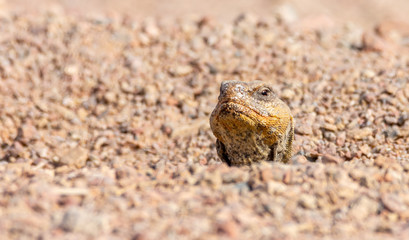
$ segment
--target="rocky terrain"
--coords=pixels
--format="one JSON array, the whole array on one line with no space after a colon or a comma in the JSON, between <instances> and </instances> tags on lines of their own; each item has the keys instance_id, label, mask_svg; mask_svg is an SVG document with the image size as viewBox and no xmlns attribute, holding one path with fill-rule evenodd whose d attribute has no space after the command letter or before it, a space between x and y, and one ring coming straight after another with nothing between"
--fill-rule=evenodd
<instances>
[{"instance_id":1,"label":"rocky terrain","mask_svg":"<svg viewBox=\"0 0 409 240\"><path fill-rule=\"evenodd\" d=\"M403 22L383 21L373 29L364 29L352 24L328 24L325 18L288 22L285 14L267 18L244 13L228 23L204 17L186 17L169 21L151 18L136 20L126 15L75 16L54 10L40 14L1 14L0 22L0 233L6 239L326 239L408 239L409 232L409 25ZM274 83L276 92L290 107L296 120L295 153L290 164L271 163L242 167L230 167L221 163L217 156L214 137L209 127L209 115L216 104L220 83L225 79L250 80L257 79Z\"/></svg>"}]
</instances>

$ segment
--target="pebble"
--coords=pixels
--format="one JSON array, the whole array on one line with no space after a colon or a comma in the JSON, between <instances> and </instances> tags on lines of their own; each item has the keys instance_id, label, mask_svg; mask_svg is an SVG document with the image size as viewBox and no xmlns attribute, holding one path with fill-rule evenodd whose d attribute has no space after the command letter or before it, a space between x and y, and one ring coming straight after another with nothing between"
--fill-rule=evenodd
<instances>
[{"instance_id":1,"label":"pebble","mask_svg":"<svg viewBox=\"0 0 409 240\"><path fill-rule=\"evenodd\" d=\"M337 139L336 134L333 132L331 132L325 131L323 135L324 135L324 138L331 142L335 142Z\"/></svg>"},{"instance_id":2,"label":"pebble","mask_svg":"<svg viewBox=\"0 0 409 240\"><path fill-rule=\"evenodd\" d=\"M372 78L376 76L376 74L373 70L369 69L367 69L363 71L362 75L366 78Z\"/></svg>"},{"instance_id":3,"label":"pebble","mask_svg":"<svg viewBox=\"0 0 409 240\"><path fill-rule=\"evenodd\" d=\"M392 182L400 182L401 178L401 174L396 171L392 169L387 169L384 177L385 181Z\"/></svg>"},{"instance_id":4,"label":"pebble","mask_svg":"<svg viewBox=\"0 0 409 240\"><path fill-rule=\"evenodd\" d=\"M346 141L346 132L341 132L337 134L336 139L336 144L340 147L344 146L344 145Z\"/></svg>"},{"instance_id":5,"label":"pebble","mask_svg":"<svg viewBox=\"0 0 409 240\"><path fill-rule=\"evenodd\" d=\"M39 138L39 136L38 132L36 128L33 124L29 123L27 123L22 126L22 130L23 138L24 138L28 141L29 141L35 138Z\"/></svg>"},{"instance_id":6,"label":"pebble","mask_svg":"<svg viewBox=\"0 0 409 240\"><path fill-rule=\"evenodd\" d=\"M67 150L62 152L60 159L59 158L58 164L62 165L66 165L70 167L83 168L86 164L86 162L88 158L88 150L84 148L80 147L76 147L76 148Z\"/></svg>"},{"instance_id":7,"label":"pebble","mask_svg":"<svg viewBox=\"0 0 409 240\"><path fill-rule=\"evenodd\" d=\"M362 196L360 197L359 197L351 203L349 211L349 214L355 218L361 220L367 219L369 216L373 215L377 212L379 208L379 203L374 200L366 196Z\"/></svg>"},{"instance_id":8,"label":"pebble","mask_svg":"<svg viewBox=\"0 0 409 240\"><path fill-rule=\"evenodd\" d=\"M177 66L174 68L170 70L170 72L173 76L178 77L186 76L186 75L190 74L193 70L193 68L191 66L187 65L180 65L182 66Z\"/></svg>"},{"instance_id":9,"label":"pebble","mask_svg":"<svg viewBox=\"0 0 409 240\"><path fill-rule=\"evenodd\" d=\"M372 135L373 131L373 129L369 127L364 127L366 128L354 129L349 131L348 134L350 136L356 140L362 140Z\"/></svg>"},{"instance_id":10,"label":"pebble","mask_svg":"<svg viewBox=\"0 0 409 240\"><path fill-rule=\"evenodd\" d=\"M362 35L362 47L364 50L371 51L380 52L387 51L391 48L390 47L387 42L378 36L371 32L367 32Z\"/></svg>"},{"instance_id":11,"label":"pebble","mask_svg":"<svg viewBox=\"0 0 409 240\"><path fill-rule=\"evenodd\" d=\"M91 237L96 237L109 231L109 225L107 217L101 215L97 215L77 208L73 208L66 211L63 216L61 222L59 226L64 230L70 232L82 233L87 235Z\"/></svg>"},{"instance_id":12,"label":"pebble","mask_svg":"<svg viewBox=\"0 0 409 240\"><path fill-rule=\"evenodd\" d=\"M303 208L310 209L315 209L317 206L317 202L315 197L310 195L304 194L303 193L300 197L299 203Z\"/></svg>"},{"instance_id":13,"label":"pebble","mask_svg":"<svg viewBox=\"0 0 409 240\"><path fill-rule=\"evenodd\" d=\"M295 132L296 134L305 135L311 135L313 134L313 130L311 125L307 124L297 124L296 122Z\"/></svg>"},{"instance_id":14,"label":"pebble","mask_svg":"<svg viewBox=\"0 0 409 240\"><path fill-rule=\"evenodd\" d=\"M282 98L290 100L294 98L295 94L295 92L293 90L289 89L284 89L282 93L281 92L281 96Z\"/></svg>"},{"instance_id":15,"label":"pebble","mask_svg":"<svg viewBox=\"0 0 409 240\"><path fill-rule=\"evenodd\" d=\"M407 209L407 207L403 202L397 195L391 193L389 194L385 194L381 196L381 199L383 204L388 210L392 212L401 213Z\"/></svg>"},{"instance_id":16,"label":"pebble","mask_svg":"<svg viewBox=\"0 0 409 240\"><path fill-rule=\"evenodd\" d=\"M339 164L343 162L343 159L339 158L341 157L331 155L329 154L325 154L321 156L322 163L327 163L325 164L332 163Z\"/></svg>"},{"instance_id":17,"label":"pebble","mask_svg":"<svg viewBox=\"0 0 409 240\"><path fill-rule=\"evenodd\" d=\"M336 125L328 123L326 123L323 125L323 129L328 130L326 131L337 132L337 130L338 130Z\"/></svg>"},{"instance_id":18,"label":"pebble","mask_svg":"<svg viewBox=\"0 0 409 240\"><path fill-rule=\"evenodd\" d=\"M290 159L291 164L304 164L308 162L307 158L305 156L301 155L294 155L291 159L291 161Z\"/></svg>"},{"instance_id":19,"label":"pebble","mask_svg":"<svg viewBox=\"0 0 409 240\"><path fill-rule=\"evenodd\" d=\"M225 234L230 238L237 238L238 234L238 225L232 220L228 220L230 221L226 221L218 225L218 231L221 233Z\"/></svg>"},{"instance_id":20,"label":"pebble","mask_svg":"<svg viewBox=\"0 0 409 240\"><path fill-rule=\"evenodd\" d=\"M286 189L286 185L282 183L273 181L268 181L267 184L267 191L269 194L273 194L277 195L285 193Z\"/></svg>"},{"instance_id":21,"label":"pebble","mask_svg":"<svg viewBox=\"0 0 409 240\"><path fill-rule=\"evenodd\" d=\"M148 85L144 88L143 93L144 91L144 97L145 101L148 106L151 106L155 105L159 97L159 95L157 89L154 85Z\"/></svg>"}]
</instances>

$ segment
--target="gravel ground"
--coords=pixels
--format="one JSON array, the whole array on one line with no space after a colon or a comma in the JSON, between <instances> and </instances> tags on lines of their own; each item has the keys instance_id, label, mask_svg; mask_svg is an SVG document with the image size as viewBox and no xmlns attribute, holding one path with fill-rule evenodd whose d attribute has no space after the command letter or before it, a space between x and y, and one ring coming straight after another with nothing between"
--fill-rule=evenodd
<instances>
[{"instance_id":1,"label":"gravel ground","mask_svg":"<svg viewBox=\"0 0 409 240\"><path fill-rule=\"evenodd\" d=\"M4 238L29 239L231 239L403 239L409 237L409 57L409 25L397 22L382 22L376 29L368 31L353 25L328 25L325 18L287 24L284 16L267 20L248 15L239 16L234 22L226 24L206 18L187 18L171 21L149 19L134 21L129 17L75 17L55 12L39 15L4 15L0 19L0 230ZM214 139L207 120L217 101L219 84L226 79L249 80L258 79L274 83L278 93L289 105L296 119L295 154L290 164L266 163L249 167L228 167L217 159Z\"/></svg>"}]
</instances>

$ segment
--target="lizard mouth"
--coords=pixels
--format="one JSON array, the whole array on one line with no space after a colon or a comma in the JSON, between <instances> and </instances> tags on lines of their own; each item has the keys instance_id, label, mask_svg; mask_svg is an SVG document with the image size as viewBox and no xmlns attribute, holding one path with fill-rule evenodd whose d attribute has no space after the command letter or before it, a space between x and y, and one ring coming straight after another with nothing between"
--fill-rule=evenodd
<instances>
[{"instance_id":1,"label":"lizard mouth","mask_svg":"<svg viewBox=\"0 0 409 240\"><path fill-rule=\"evenodd\" d=\"M219 112L220 116L225 115L231 115L236 116L240 118L240 117L244 116L248 118L252 121L255 122L259 122L261 117L262 118L266 117L262 115L257 111L247 106L245 106L239 103L231 101L224 101L220 103L219 108Z\"/></svg>"},{"instance_id":2,"label":"lizard mouth","mask_svg":"<svg viewBox=\"0 0 409 240\"><path fill-rule=\"evenodd\" d=\"M216 137L223 142L235 140L240 136L244 138L255 139L266 138L268 142L272 142L276 141L276 136L277 134L267 130L271 128L282 128L276 117L270 119L261 113L249 107L231 100L229 101L224 101L220 102L211 115L210 122L211 127Z\"/></svg>"}]
</instances>

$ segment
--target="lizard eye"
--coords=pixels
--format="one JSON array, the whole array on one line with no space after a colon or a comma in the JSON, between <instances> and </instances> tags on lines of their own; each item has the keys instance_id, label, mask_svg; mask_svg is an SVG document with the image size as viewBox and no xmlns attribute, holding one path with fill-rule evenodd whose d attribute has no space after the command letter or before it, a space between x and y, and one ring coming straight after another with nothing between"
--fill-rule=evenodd
<instances>
[{"instance_id":1,"label":"lizard eye","mask_svg":"<svg viewBox=\"0 0 409 240\"><path fill-rule=\"evenodd\" d=\"M267 88L263 88L260 92L261 95L264 96L269 96L271 92L271 90Z\"/></svg>"}]
</instances>

